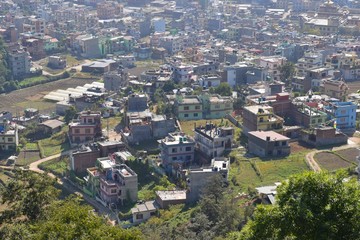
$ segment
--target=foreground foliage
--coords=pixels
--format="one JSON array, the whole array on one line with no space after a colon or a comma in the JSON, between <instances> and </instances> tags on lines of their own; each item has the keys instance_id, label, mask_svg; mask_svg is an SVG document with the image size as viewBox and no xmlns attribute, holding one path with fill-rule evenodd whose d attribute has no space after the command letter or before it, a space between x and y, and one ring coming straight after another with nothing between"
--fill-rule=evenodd
<instances>
[{"instance_id":1,"label":"foreground foliage","mask_svg":"<svg viewBox=\"0 0 360 240\"><path fill-rule=\"evenodd\" d=\"M342 172L335 175L327 173L314 173L310 172L299 175L293 176L278 189L277 205L271 206L259 206L255 212L254 219L247 224L240 234L236 233L229 234L230 239L335 239L359 239L360 225L359 219L360 215L360 188L356 180L344 181L345 174Z\"/></svg>"},{"instance_id":2,"label":"foreground foliage","mask_svg":"<svg viewBox=\"0 0 360 240\"><path fill-rule=\"evenodd\" d=\"M135 230L125 230L118 227L107 225L105 220L94 213L90 207L86 205L82 205L80 199L73 197L63 200L58 200L59 191L55 187L55 181L51 179L45 174L38 174L28 171L17 171L14 175L14 179L7 183L0 191L1 201L10 207L6 210L0 213L1 226L0 229L0 239L32 239L36 240L47 239L110 239L140 239L141 233Z\"/></svg>"}]
</instances>

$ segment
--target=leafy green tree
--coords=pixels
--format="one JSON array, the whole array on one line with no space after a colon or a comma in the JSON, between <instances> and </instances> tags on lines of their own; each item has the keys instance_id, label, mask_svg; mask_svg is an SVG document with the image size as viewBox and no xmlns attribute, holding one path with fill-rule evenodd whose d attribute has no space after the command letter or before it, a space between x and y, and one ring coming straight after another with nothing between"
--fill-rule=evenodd
<instances>
[{"instance_id":1,"label":"leafy green tree","mask_svg":"<svg viewBox=\"0 0 360 240\"><path fill-rule=\"evenodd\" d=\"M9 240L30 240L35 238L29 228L29 225L24 223L19 223L11 224L5 223L7 224L2 224L0 230L0 239Z\"/></svg>"},{"instance_id":2,"label":"leafy green tree","mask_svg":"<svg viewBox=\"0 0 360 240\"><path fill-rule=\"evenodd\" d=\"M25 216L30 220L35 220L39 218L44 208L45 208L58 197L59 191L54 186L56 181L50 178L45 174L38 174L28 171L16 171L14 175L15 177L9 181L6 185L0 188L1 204L7 204L8 208L0 213L0 223L5 222L10 222L19 217Z\"/></svg>"},{"instance_id":3,"label":"leafy green tree","mask_svg":"<svg viewBox=\"0 0 360 240\"><path fill-rule=\"evenodd\" d=\"M126 240L135 239L140 239L141 233L136 230L125 230L119 227L107 225L104 219L93 213L91 207L81 204L78 198L70 198L65 200L55 202L50 207L42 219L32 226L34 233L34 239L42 240L53 239L86 239L103 240L122 239Z\"/></svg>"},{"instance_id":4,"label":"leafy green tree","mask_svg":"<svg viewBox=\"0 0 360 240\"><path fill-rule=\"evenodd\" d=\"M232 90L229 84L227 83L222 83L214 89L214 91L215 93L220 95L223 96L231 96L232 94Z\"/></svg>"},{"instance_id":5,"label":"leafy green tree","mask_svg":"<svg viewBox=\"0 0 360 240\"><path fill-rule=\"evenodd\" d=\"M65 111L64 121L68 124L72 121L77 113L76 108L74 106L70 106L70 108Z\"/></svg>"},{"instance_id":6,"label":"leafy green tree","mask_svg":"<svg viewBox=\"0 0 360 240\"><path fill-rule=\"evenodd\" d=\"M279 67L280 75L280 80L284 82L289 86L291 82L292 77L295 75L295 67L294 63L287 61L287 62Z\"/></svg>"},{"instance_id":7,"label":"leafy green tree","mask_svg":"<svg viewBox=\"0 0 360 240\"><path fill-rule=\"evenodd\" d=\"M172 81L167 81L164 85L162 89L163 89L164 92L169 92L175 89L176 87L175 83Z\"/></svg>"},{"instance_id":8,"label":"leafy green tree","mask_svg":"<svg viewBox=\"0 0 360 240\"><path fill-rule=\"evenodd\" d=\"M343 173L334 174L310 172L298 175L292 177L278 188L277 204L270 206L259 205L255 212L253 220L249 221L240 234L236 233L232 233L231 239L325 239L329 240L354 239L359 239L360 225L360 188L355 179L346 182L343 178L347 175Z\"/></svg>"}]
</instances>

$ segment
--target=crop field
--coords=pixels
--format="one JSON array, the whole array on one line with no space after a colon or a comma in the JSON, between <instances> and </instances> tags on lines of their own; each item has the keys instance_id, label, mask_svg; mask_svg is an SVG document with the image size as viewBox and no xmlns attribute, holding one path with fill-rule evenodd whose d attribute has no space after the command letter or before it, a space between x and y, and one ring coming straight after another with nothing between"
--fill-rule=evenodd
<instances>
[{"instance_id":1,"label":"crop field","mask_svg":"<svg viewBox=\"0 0 360 240\"><path fill-rule=\"evenodd\" d=\"M55 102L51 102L43 100L42 97L46 95L48 92L59 89L65 89L78 86L81 86L85 84L94 82L94 79L88 79L68 78L31 87L14 91L7 94L0 94L0 111L11 111L14 115L22 113L24 109L29 107L38 108L41 113L49 113L55 111Z\"/></svg>"},{"instance_id":2,"label":"crop field","mask_svg":"<svg viewBox=\"0 0 360 240\"><path fill-rule=\"evenodd\" d=\"M354 154L354 150L346 149L347 150L343 150L336 152L323 152L317 153L314 157L314 158L323 170L334 171L343 168L347 168L355 166L355 161L352 161L348 158L352 158L351 157L350 153Z\"/></svg>"},{"instance_id":3,"label":"crop field","mask_svg":"<svg viewBox=\"0 0 360 240\"><path fill-rule=\"evenodd\" d=\"M21 166L29 165L31 163L36 161L40 159L40 156L39 151L21 151L18 156L18 159L16 161L16 165Z\"/></svg>"}]
</instances>

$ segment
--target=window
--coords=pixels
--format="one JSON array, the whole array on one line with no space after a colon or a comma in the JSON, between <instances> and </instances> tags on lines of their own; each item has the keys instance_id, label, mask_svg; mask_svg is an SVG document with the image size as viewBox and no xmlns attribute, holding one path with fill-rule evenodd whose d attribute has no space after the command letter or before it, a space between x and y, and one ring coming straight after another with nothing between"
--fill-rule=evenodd
<instances>
[{"instance_id":1,"label":"window","mask_svg":"<svg viewBox=\"0 0 360 240\"><path fill-rule=\"evenodd\" d=\"M93 119L89 118L91 119L88 119L88 123L93 123Z\"/></svg>"},{"instance_id":2,"label":"window","mask_svg":"<svg viewBox=\"0 0 360 240\"><path fill-rule=\"evenodd\" d=\"M226 103L225 106L226 108L230 108L230 103Z\"/></svg>"},{"instance_id":3,"label":"window","mask_svg":"<svg viewBox=\"0 0 360 240\"><path fill-rule=\"evenodd\" d=\"M196 111L197 110L200 110L200 106L195 106Z\"/></svg>"},{"instance_id":4,"label":"window","mask_svg":"<svg viewBox=\"0 0 360 240\"><path fill-rule=\"evenodd\" d=\"M177 148L172 148L172 153L177 153Z\"/></svg>"},{"instance_id":5,"label":"window","mask_svg":"<svg viewBox=\"0 0 360 240\"><path fill-rule=\"evenodd\" d=\"M172 160L175 161L177 160L177 157L172 157Z\"/></svg>"},{"instance_id":6,"label":"window","mask_svg":"<svg viewBox=\"0 0 360 240\"><path fill-rule=\"evenodd\" d=\"M282 146L286 146L287 144L286 140L285 142L284 140L282 143Z\"/></svg>"},{"instance_id":7,"label":"window","mask_svg":"<svg viewBox=\"0 0 360 240\"><path fill-rule=\"evenodd\" d=\"M136 217L136 219L143 219L143 214L137 214Z\"/></svg>"},{"instance_id":8,"label":"window","mask_svg":"<svg viewBox=\"0 0 360 240\"><path fill-rule=\"evenodd\" d=\"M7 138L8 142L13 142L13 138L8 138L8 140Z\"/></svg>"},{"instance_id":9,"label":"window","mask_svg":"<svg viewBox=\"0 0 360 240\"><path fill-rule=\"evenodd\" d=\"M187 161L190 161L191 159L191 155L187 155L186 158Z\"/></svg>"},{"instance_id":10,"label":"window","mask_svg":"<svg viewBox=\"0 0 360 240\"><path fill-rule=\"evenodd\" d=\"M189 106L184 106L184 110L189 110Z\"/></svg>"},{"instance_id":11,"label":"window","mask_svg":"<svg viewBox=\"0 0 360 240\"><path fill-rule=\"evenodd\" d=\"M80 129L74 129L74 133L79 134L80 133Z\"/></svg>"},{"instance_id":12,"label":"window","mask_svg":"<svg viewBox=\"0 0 360 240\"><path fill-rule=\"evenodd\" d=\"M220 107L221 106L217 104L216 106L215 104L215 109L219 109Z\"/></svg>"},{"instance_id":13,"label":"window","mask_svg":"<svg viewBox=\"0 0 360 240\"><path fill-rule=\"evenodd\" d=\"M187 118L190 116L188 114L184 114L184 117Z\"/></svg>"},{"instance_id":14,"label":"window","mask_svg":"<svg viewBox=\"0 0 360 240\"><path fill-rule=\"evenodd\" d=\"M192 150L193 149L189 146L190 147L186 147L185 151L187 151L187 152Z\"/></svg>"},{"instance_id":15,"label":"window","mask_svg":"<svg viewBox=\"0 0 360 240\"><path fill-rule=\"evenodd\" d=\"M321 123L322 121L322 119L318 119L318 123Z\"/></svg>"},{"instance_id":16,"label":"window","mask_svg":"<svg viewBox=\"0 0 360 240\"><path fill-rule=\"evenodd\" d=\"M198 113L194 113L193 115L194 117L198 117Z\"/></svg>"},{"instance_id":17,"label":"window","mask_svg":"<svg viewBox=\"0 0 360 240\"><path fill-rule=\"evenodd\" d=\"M90 134L91 133L91 129L87 128L86 127L85 132L86 134Z\"/></svg>"},{"instance_id":18,"label":"window","mask_svg":"<svg viewBox=\"0 0 360 240\"><path fill-rule=\"evenodd\" d=\"M275 143L275 146L279 146L279 142L277 140Z\"/></svg>"},{"instance_id":19,"label":"window","mask_svg":"<svg viewBox=\"0 0 360 240\"><path fill-rule=\"evenodd\" d=\"M312 124L314 124L316 123L315 119L312 119L311 123L312 121Z\"/></svg>"},{"instance_id":20,"label":"window","mask_svg":"<svg viewBox=\"0 0 360 240\"><path fill-rule=\"evenodd\" d=\"M113 194L117 192L117 190L115 189L111 189L111 193Z\"/></svg>"}]
</instances>

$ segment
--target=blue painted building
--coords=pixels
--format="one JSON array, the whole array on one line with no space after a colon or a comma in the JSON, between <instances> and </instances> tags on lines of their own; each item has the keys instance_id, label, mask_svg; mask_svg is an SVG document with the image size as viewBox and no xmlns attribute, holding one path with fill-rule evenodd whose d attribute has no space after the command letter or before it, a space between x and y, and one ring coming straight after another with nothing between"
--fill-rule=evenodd
<instances>
[{"instance_id":1,"label":"blue painted building","mask_svg":"<svg viewBox=\"0 0 360 240\"><path fill-rule=\"evenodd\" d=\"M334 119L334 127L336 123L336 128L340 130L355 130L356 124L356 111L357 107L355 103L349 102L333 102L326 106L325 108L326 112L328 115L330 119Z\"/></svg>"}]
</instances>

